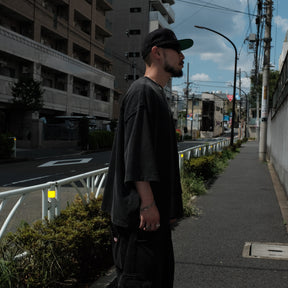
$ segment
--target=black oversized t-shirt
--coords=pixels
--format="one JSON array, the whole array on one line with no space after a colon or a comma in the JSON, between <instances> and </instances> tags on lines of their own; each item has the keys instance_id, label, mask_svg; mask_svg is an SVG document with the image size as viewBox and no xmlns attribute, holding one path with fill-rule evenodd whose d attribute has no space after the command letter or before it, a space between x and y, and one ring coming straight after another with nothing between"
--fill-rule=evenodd
<instances>
[{"instance_id":1,"label":"black oversized t-shirt","mask_svg":"<svg viewBox=\"0 0 288 288\"><path fill-rule=\"evenodd\" d=\"M134 82L129 89L124 98L121 107L117 132L114 141L108 176L103 198L102 209L110 214L112 222L116 225L124 227L129 227L137 225L139 218L139 211L140 199L135 187L135 181L149 181L153 192L156 203L160 213L160 221L161 225L167 225L170 219L182 217L183 212L177 148L174 123L171 111L162 87L147 77L143 77Z\"/></svg>"}]
</instances>

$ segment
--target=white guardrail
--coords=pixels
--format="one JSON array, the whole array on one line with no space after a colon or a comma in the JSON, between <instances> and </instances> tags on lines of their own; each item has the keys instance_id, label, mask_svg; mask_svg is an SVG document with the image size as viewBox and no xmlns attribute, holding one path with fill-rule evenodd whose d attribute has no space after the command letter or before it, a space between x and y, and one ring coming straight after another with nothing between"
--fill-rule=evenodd
<instances>
[{"instance_id":1,"label":"white guardrail","mask_svg":"<svg viewBox=\"0 0 288 288\"><path fill-rule=\"evenodd\" d=\"M78 195L82 199L83 203L88 203L90 198L91 192L96 199L103 191L108 170L108 167L71 177L38 185L0 192L0 223L1 227L0 232L0 240L7 229L8 226L16 216L15 215L18 211L19 224L16 220L16 228L23 220L22 215L32 213L32 210L40 206L36 206L30 210L27 204L24 200L28 198L29 195L36 193L36 197L26 201L27 202L40 202L42 201L41 207L42 213L42 219L48 218L50 220L59 215L64 203L62 197L64 193L68 194L67 201L73 201L73 195ZM188 160L192 157L198 157L209 154L213 152L220 151L230 143L228 139L224 139L219 141L190 148L179 152L179 168L183 167L184 160Z\"/></svg>"}]
</instances>

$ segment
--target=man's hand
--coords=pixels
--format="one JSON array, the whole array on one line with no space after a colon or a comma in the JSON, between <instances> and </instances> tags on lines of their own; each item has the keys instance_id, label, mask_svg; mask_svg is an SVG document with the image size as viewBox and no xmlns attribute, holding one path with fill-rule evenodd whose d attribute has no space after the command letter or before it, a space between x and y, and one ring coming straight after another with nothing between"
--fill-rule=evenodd
<instances>
[{"instance_id":1,"label":"man's hand","mask_svg":"<svg viewBox=\"0 0 288 288\"><path fill-rule=\"evenodd\" d=\"M139 228L144 230L147 231L153 231L157 230L160 226L160 215L157 207L155 203L154 198L151 187L149 182L135 182L135 184L136 188L141 200L140 213L140 223Z\"/></svg>"},{"instance_id":2,"label":"man's hand","mask_svg":"<svg viewBox=\"0 0 288 288\"><path fill-rule=\"evenodd\" d=\"M160 226L160 215L157 206L154 204L153 206L147 209L143 210L142 211L140 207L140 223L139 228L144 230L147 231L156 231Z\"/></svg>"}]
</instances>

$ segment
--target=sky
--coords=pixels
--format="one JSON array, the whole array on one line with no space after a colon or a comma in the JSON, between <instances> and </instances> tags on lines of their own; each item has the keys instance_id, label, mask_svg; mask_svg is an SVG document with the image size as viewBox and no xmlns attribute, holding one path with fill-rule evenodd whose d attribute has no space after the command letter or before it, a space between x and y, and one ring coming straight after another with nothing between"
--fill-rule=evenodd
<instances>
[{"instance_id":1,"label":"sky","mask_svg":"<svg viewBox=\"0 0 288 288\"><path fill-rule=\"evenodd\" d=\"M202 26L212 29L228 37L235 45L237 49L238 58L237 65L237 73L241 68L241 89L247 93L250 91L250 79L251 71L254 67L254 55L253 50L249 49L249 42L245 40L251 32L256 34L257 30L255 22L257 11L257 0L175 0L175 3L172 7L175 13L175 23L170 26L175 33L178 39L190 38L194 40L193 48L183 51L185 64L183 71L184 75L180 78L173 78L172 87L181 95L187 84L188 67L187 63L189 63L189 87L193 93L210 92L220 91L229 94L233 94L234 65L235 59L235 51L232 45L224 38L208 30L198 29L194 27L195 25ZM271 34L272 37L270 59L272 69L278 70L278 63L286 33L288 29L288 0L273 0L273 10ZM263 47L262 45L260 64L260 70L263 63ZM239 80L237 80L237 87L239 87ZM212 6L213 8L203 7L205 6ZM214 9L217 5L220 9ZM263 38L265 28L263 28Z\"/></svg>"}]
</instances>

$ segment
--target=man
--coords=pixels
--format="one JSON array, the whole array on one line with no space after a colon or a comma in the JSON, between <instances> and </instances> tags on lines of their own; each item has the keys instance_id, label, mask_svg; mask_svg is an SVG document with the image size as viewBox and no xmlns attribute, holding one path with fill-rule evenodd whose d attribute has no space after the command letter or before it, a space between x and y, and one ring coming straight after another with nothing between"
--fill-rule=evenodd
<instances>
[{"instance_id":1,"label":"man","mask_svg":"<svg viewBox=\"0 0 288 288\"><path fill-rule=\"evenodd\" d=\"M113 254L118 276L118 287L147 287L168 288L173 287L174 271L174 257L171 236L171 223L182 217L183 212L176 137L173 116L166 99L164 88L171 77L181 77L183 73L184 56L181 51L190 47L194 44L192 39L177 40L174 32L168 29L158 29L146 35L142 48L142 55L146 66L145 75L133 83L127 92L122 102L117 133L115 137L107 182L103 198L102 209L111 215L113 236ZM134 274L137 279L143 280L145 284L126 284L125 274Z\"/></svg>"}]
</instances>

